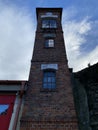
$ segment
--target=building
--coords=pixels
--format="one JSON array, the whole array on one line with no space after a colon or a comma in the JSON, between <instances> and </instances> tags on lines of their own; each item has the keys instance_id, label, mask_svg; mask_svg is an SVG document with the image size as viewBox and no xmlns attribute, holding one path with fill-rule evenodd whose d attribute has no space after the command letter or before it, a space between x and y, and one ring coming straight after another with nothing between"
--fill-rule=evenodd
<instances>
[{"instance_id":1,"label":"building","mask_svg":"<svg viewBox=\"0 0 98 130\"><path fill-rule=\"evenodd\" d=\"M3 80L1 81L0 82L0 130L16 130L18 127L17 122L18 124L18 119L20 115L22 106L23 98L22 98L24 93L26 90L25 85L26 81L9 81Z\"/></svg>"},{"instance_id":2,"label":"building","mask_svg":"<svg viewBox=\"0 0 98 130\"><path fill-rule=\"evenodd\" d=\"M57 130L78 130L77 121L73 97L72 87L69 69L68 70L67 60L64 43L63 32L61 23L62 13L62 8L38 8L36 9L37 19L37 28L36 32L35 41L34 51L31 62L31 66L29 78L28 83L28 88L25 96L24 103L23 113L22 113L20 130L27 130L25 129L32 130L30 129L36 130L40 129L41 130L45 130L43 129L50 130L50 129Z\"/></svg>"},{"instance_id":3,"label":"building","mask_svg":"<svg viewBox=\"0 0 98 130\"><path fill-rule=\"evenodd\" d=\"M98 63L91 66L89 64L88 68L86 68L78 72L73 74L74 76L74 83L73 81L74 87L73 88L75 98L74 98L75 100L77 112L79 124L79 130L84 130L82 129L91 130L98 130Z\"/></svg>"},{"instance_id":4,"label":"building","mask_svg":"<svg viewBox=\"0 0 98 130\"><path fill-rule=\"evenodd\" d=\"M64 40L62 26L61 22L62 18L62 8L36 8L37 22L37 26L35 40L33 56L32 56L30 72L28 81L5 81L7 80L0 81L0 130L98 130L98 102L97 104L98 98L98 64L90 67L74 74L71 69L68 68L65 45Z\"/></svg>"}]
</instances>

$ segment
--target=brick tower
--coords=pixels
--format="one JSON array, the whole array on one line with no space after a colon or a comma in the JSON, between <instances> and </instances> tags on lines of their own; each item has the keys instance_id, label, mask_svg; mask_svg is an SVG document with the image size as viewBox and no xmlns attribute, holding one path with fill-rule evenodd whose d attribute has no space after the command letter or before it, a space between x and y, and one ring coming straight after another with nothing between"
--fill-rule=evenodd
<instances>
[{"instance_id":1,"label":"brick tower","mask_svg":"<svg viewBox=\"0 0 98 130\"><path fill-rule=\"evenodd\" d=\"M31 62L31 66L28 84L27 87L28 88L26 94L24 98L24 104L23 111L21 119L20 130L78 130L77 121L74 104L73 97L72 88L70 79L70 75L67 63L67 59L65 50L63 34L61 22L62 12L62 8L38 8L36 9L37 19L37 28L36 32L34 49L33 56Z\"/></svg>"}]
</instances>

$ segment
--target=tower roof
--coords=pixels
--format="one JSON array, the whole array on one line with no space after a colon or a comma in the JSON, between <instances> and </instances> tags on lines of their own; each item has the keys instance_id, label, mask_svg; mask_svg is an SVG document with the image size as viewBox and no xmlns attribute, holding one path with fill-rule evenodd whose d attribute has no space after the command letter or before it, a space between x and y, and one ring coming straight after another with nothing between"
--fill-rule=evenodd
<instances>
[{"instance_id":1,"label":"tower roof","mask_svg":"<svg viewBox=\"0 0 98 130\"><path fill-rule=\"evenodd\" d=\"M52 12L50 11L55 12L60 12L60 20L62 17L62 10L64 9L60 8L42 8L38 7L37 9L36 7L36 15L38 20L38 13L40 12L47 11Z\"/></svg>"}]
</instances>

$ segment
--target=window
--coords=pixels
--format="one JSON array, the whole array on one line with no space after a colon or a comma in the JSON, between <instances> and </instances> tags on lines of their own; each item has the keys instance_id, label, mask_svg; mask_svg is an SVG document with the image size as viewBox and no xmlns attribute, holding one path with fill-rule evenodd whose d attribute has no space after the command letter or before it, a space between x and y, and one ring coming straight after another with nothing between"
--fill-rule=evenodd
<instances>
[{"instance_id":1,"label":"window","mask_svg":"<svg viewBox=\"0 0 98 130\"><path fill-rule=\"evenodd\" d=\"M9 107L9 105L4 104L0 104L0 115L6 115Z\"/></svg>"},{"instance_id":2,"label":"window","mask_svg":"<svg viewBox=\"0 0 98 130\"><path fill-rule=\"evenodd\" d=\"M42 28L57 28L56 20L50 19L44 19L42 22Z\"/></svg>"},{"instance_id":3,"label":"window","mask_svg":"<svg viewBox=\"0 0 98 130\"><path fill-rule=\"evenodd\" d=\"M56 87L56 75L55 71L44 71L43 84L43 88L45 89L49 89L49 90L57 88Z\"/></svg>"},{"instance_id":4,"label":"window","mask_svg":"<svg viewBox=\"0 0 98 130\"><path fill-rule=\"evenodd\" d=\"M45 47L48 47L46 48L50 47L50 48L54 47L54 39L46 39L45 42Z\"/></svg>"}]
</instances>

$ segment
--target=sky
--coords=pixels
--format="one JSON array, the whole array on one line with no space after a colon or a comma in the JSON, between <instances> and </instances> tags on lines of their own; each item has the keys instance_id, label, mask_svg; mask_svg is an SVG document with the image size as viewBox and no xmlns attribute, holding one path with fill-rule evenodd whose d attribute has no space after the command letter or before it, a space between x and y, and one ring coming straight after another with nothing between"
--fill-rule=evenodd
<instances>
[{"instance_id":1,"label":"sky","mask_svg":"<svg viewBox=\"0 0 98 130\"><path fill-rule=\"evenodd\" d=\"M36 7L59 7L63 8L62 21L63 30L67 56L68 60L68 66L73 69L74 73L82 69L87 67L89 63L92 65L98 62L98 8L98 0L81 0L83 1L77 0L0 0L0 80L28 80L33 50L36 27L37 20L36 22Z\"/></svg>"}]
</instances>

